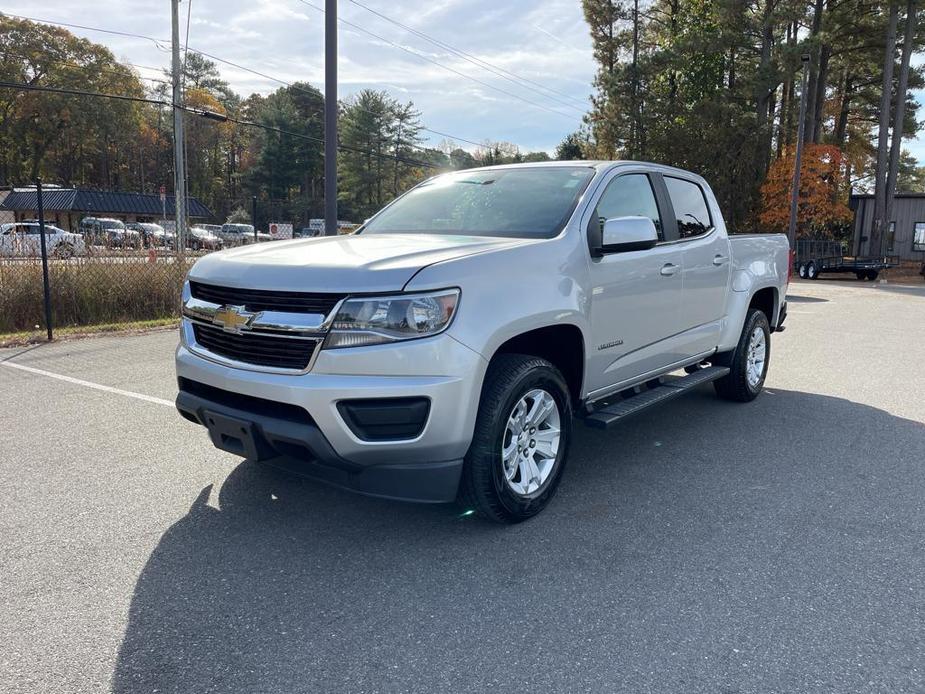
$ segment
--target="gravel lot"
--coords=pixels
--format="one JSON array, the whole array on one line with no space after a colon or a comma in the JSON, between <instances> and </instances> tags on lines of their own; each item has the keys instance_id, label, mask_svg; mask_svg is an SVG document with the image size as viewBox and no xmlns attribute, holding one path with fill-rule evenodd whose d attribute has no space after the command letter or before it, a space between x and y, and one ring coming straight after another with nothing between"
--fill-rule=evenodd
<instances>
[{"instance_id":1,"label":"gravel lot","mask_svg":"<svg viewBox=\"0 0 925 694\"><path fill-rule=\"evenodd\" d=\"M768 392L748 406L720 402L708 386L607 433L578 428L570 465L555 502L540 517L516 527L495 527L449 506L416 506L363 498L257 466L213 449L204 431L180 418L172 408L174 331L92 339L0 352L0 692L375 692L511 691L616 692L925 692L925 289L825 280L792 285L787 332L773 337Z\"/></svg>"}]
</instances>

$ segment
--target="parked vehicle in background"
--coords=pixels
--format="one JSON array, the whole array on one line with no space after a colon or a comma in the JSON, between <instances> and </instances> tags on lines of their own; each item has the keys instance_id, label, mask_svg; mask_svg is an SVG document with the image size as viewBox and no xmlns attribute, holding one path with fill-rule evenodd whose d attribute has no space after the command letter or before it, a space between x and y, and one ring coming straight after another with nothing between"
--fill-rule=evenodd
<instances>
[{"instance_id":1,"label":"parked vehicle in background","mask_svg":"<svg viewBox=\"0 0 925 694\"><path fill-rule=\"evenodd\" d=\"M325 236L325 225L323 219L310 219L308 225L297 230L294 229L293 238L308 238ZM337 223L338 234L345 234L352 233L360 225L347 221L340 220Z\"/></svg>"},{"instance_id":2,"label":"parked vehicle in background","mask_svg":"<svg viewBox=\"0 0 925 694\"><path fill-rule=\"evenodd\" d=\"M224 247L224 243L222 239L211 231L200 226L193 226L188 229L187 247L193 250L220 250Z\"/></svg>"},{"instance_id":3,"label":"parked vehicle in background","mask_svg":"<svg viewBox=\"0 0 925 694\"><path fill-rule=\"evenodd\" d=\"M0 225L0 256L9 257L29 257L41 255L41 246L40 225L35 221L25 223L9 223ZM63 230L53 225L45 224L45 231L46 251L48 255L60 258L68 258L86 253L85 241L81 235Z\"/></svg>"},{"instance_id":4,"label":"parked vehicle in background","mask_svg":"<svg viewBox=\"0 0 925 694\"><path fill-rule=\"evenodd\" d=\"M233 223L226 223L221 225L216 233L223 240L226 247L234 247L249 244L254 242L254 228L251 224Z\"/></svg>"},{"instance_id":5,"label":"parked vehicle in background","mask_svg":"<svg viewBox=\"0 0 925 694\"><path fill-rule=\"evenodd\" d=\"M184 417L206 427L215 446L252 460L298 459L301 472L367 494L418 501L453 501L500 522L518 522L539 513L553 496L566 464L574 415L602 429L710 381L723 399L747 403L760 394L768 371L770 335L784 326L790 250L785 235L728 236L716 198L703 178L679 169L635 162L549 162L459 171L427 180L388 205L353 234L236 249L203 257L192 268L182 294L181 346L177 349L178 409ZM708 435L725 435L719 422ZM615 439L612 449L629 455Z\"/></svg>"},{"instance_id":6,"label":"parked vehicle in background","mask_svg":"<svg viewBox=\"0 0 925 694\"><path fill-rule=\"evenodd\" d=\"M293 238L311 238L323 236L323 228L315 227L301 227L303 228L294 230L293 234Z\"/></svg>"},{"instance_id":7,"label":"parked vehicle in background","mask_svg":"<svg viewBox=\"0 0 925 694\"><path fill-rule=\"evenodd\" d=\"M109 218L86 217L79 223L79 230L89 245L104 246L111 248L133 248L137 249L142 247L142 235L138 231L127 229L125 223L120 220Z\"/></svg>"},{"instance_id":8,"label":"parked vehicle in background","mask_svg":"<svg viewBox=\"0 0 925 694\"><path fill-rule=\"evenodd\" d=\"M134 222L126 224L126 228L132 231L136 231L141 234L143 245L149 248L173 248L175 245L175 234L166 231L160 224L146 222Z\"/></svg>"}]
</instances>

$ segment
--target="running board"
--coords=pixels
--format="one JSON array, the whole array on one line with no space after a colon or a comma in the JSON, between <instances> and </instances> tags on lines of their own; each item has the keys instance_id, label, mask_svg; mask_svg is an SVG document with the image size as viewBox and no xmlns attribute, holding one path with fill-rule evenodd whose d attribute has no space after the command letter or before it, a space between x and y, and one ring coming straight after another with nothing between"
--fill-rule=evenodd
<instances>
[{"instance_id":1,"label":"running board","mask_svg":"<svg viewBox=\"0 0 925 694\"><path fill-rule=\"evenodd\" d=\"M591 427L605 429L649 407L673 399L702 384L714 381L727 375L730 371L729 367L710 366L673 380L605 405L585 417L584 422Z\"/></svg>"}]
</instances>

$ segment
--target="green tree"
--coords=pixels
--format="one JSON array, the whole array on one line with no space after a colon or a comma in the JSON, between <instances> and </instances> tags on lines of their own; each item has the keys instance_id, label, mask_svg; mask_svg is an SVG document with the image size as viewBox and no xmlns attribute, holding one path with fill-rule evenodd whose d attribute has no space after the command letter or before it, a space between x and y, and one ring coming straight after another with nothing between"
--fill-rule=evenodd
<instances>
[{"instance_id":1,"label":"green tree","mask_svg":"<svg viewBox=\"0 0 925 694\"><path fill-rule=\"evenodd\" d=\"M583 149L584 149L585 142L579 133L569 133L559 144L556 149L555 156L556 160L580 160L585 158Z\"/></svg>"},{"instance_id":2,"label":"green tree","mask_svg":"<svg viewBox=\"0 0 925 694\"><path fill-rule=\"evenodd\" d=\"M398 194L426 176L431 170L418 164L422 159L419 149L420 115L411 103L401 104L383 91L363 90L342 105L340 125L340 142L343 148L339 155L339 199L345 216L363 220L379 209Z\"/></svg>"},{"instance_id":3,"label":"green tree","mask_svg":"<svg viewBox=\"0 0 925 694\"><path fill-rule=\"evenodd\" d=\"M0 181L9 184L27 183L40 175L51 181L112 187L125 187L137 182L139 132L145 110L137 103L45 92L28 92L5 89L0 94ZM0 80L48 87L143 96L144 90L136 74L117 62L109 50L57 27L0 16Z\"/></svg>"}]
</instances>

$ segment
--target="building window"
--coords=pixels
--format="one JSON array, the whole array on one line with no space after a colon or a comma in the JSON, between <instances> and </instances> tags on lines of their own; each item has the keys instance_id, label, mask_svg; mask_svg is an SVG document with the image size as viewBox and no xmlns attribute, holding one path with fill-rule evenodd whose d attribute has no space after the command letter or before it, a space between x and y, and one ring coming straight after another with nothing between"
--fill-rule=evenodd
<instances>
[{"instance_id":1,"label":"building window","mask_svg":"<svg viewBox=\"0 0 925 694\"><path fill-rule=\"evenodd\" d=\"M921 252L925 252L925 222L917 222L914 227L913 244L913 251Z\"/></svg>"}]
</instances>

